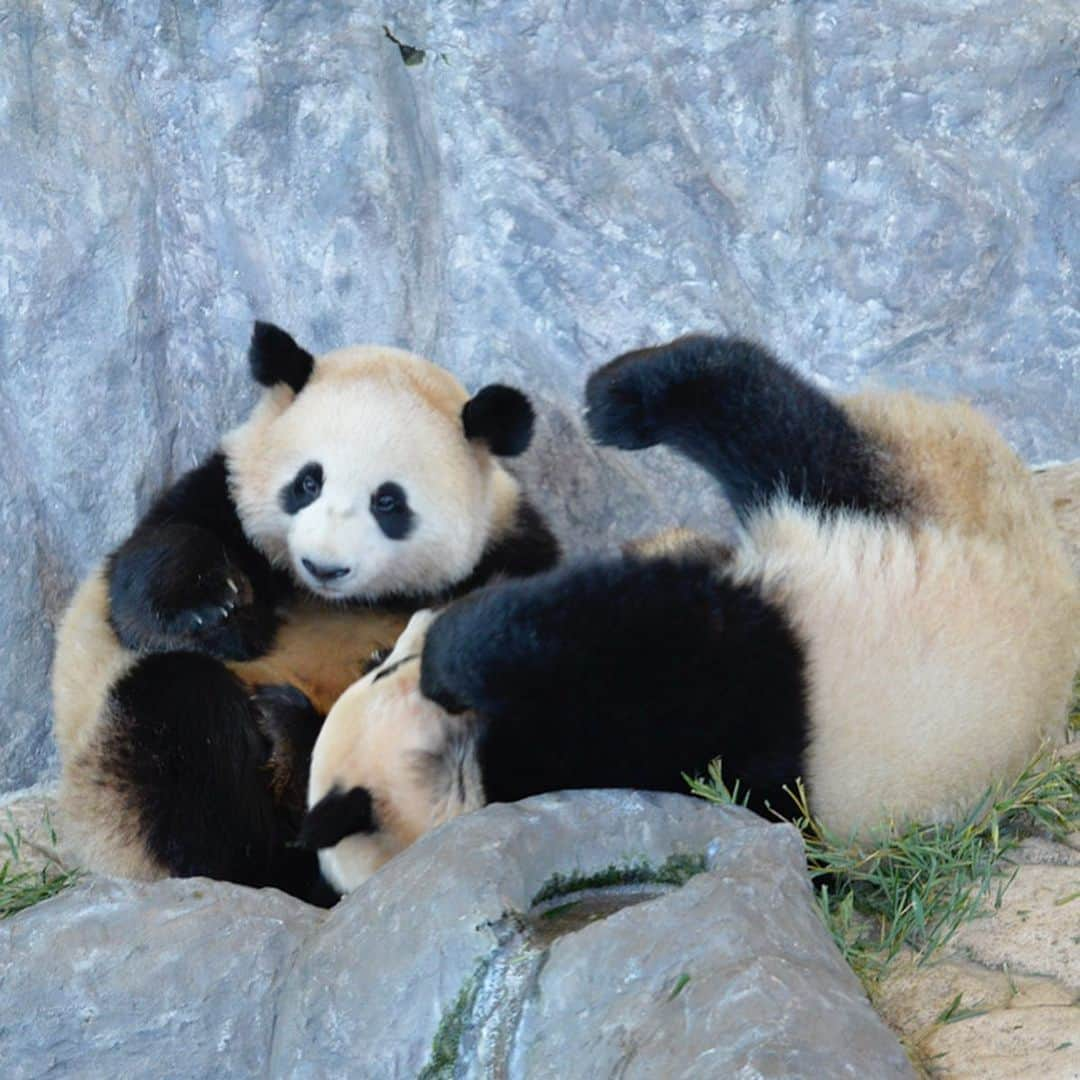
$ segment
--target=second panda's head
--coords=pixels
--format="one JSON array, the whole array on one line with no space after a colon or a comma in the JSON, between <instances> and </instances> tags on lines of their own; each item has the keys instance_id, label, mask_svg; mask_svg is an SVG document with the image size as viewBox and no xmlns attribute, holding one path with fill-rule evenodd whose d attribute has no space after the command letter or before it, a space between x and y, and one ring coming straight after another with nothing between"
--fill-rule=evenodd
<instances>
[{"instance_id":1,"label":"second panda's head","mask_svg":"<svg viewBox=\"0 0 1080 1080\"><path fill-rule=\"evenodd\" d=\"M348 893L361 884L383 864L433 828L484 804L484 792L475 750L476 726L471 716L452 716L420 693L420 656L433 613L424 609L414 614L389 656L342 695L329 712L313 750L309 774L308 809L298 839L301 846L317 852L324 875L339 892Z\"/></svg>"},{"instance_id":2,"label":"second panda's head","mask_svg":"<svg viewBox=\"0 0 1080 1080\"><path fill-rule=\"evenodd\" d=\"M472 398L447 371L400 349L375 346L351 347L314 357L276 326L257 322L249 354L252 376L266 389L252 416L224 439L232 494L244 529L250 540L276 565L287 568L300 584L325 599L378 599L436 594L468 576L490 540L509 527L520 499L516 483L491 457L522 453L531 439L533 411L525 395L508 387L489 385Z\"/></svg>"}]
</instances>

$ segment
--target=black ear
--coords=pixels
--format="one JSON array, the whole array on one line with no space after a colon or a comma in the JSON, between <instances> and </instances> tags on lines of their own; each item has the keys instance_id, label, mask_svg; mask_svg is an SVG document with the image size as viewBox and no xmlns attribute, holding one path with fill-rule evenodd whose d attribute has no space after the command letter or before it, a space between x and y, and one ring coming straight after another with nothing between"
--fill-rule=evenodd
<instances>
[{"instance_id":1,"label":"black ear","mask_svg":"<svg viewBox=\"0 0 1080 1080\"><path fill-rule=\"evenodd\" d=\"M484 441L493 453L500 456L514 456L523 452L529 445L533 433L534 411L527 397L518 390L504 385L493 384L483 388L463 406L462 417L466 438Z\"/></svg>"},{"instance_id":2,"label":"black ear","mask_svg":"<svg viewBox=\"0 0 1080 1080\"><path fill-rule=\"evenodd\" d=\"M357 833L371 834L378 830L377 818L374 812L370 791L366 788L358 786L345 793L336 785L304 817L297 838L297 846L312 851L332 847L345 838Z\"/></svg>"},{"instance_id":3,"label":"black ear","mask_svg":"<svg viewBox=\"0 0 1080 1080\"><path fill-rule=\"evenodd\" d=\"M313 355L301 348L290 335L273 324L255 321L249 351L249 364L253 378L262 385L268 387L283 383L299 393L311 375L314 363Z\"/></svg>"}]
</instances>

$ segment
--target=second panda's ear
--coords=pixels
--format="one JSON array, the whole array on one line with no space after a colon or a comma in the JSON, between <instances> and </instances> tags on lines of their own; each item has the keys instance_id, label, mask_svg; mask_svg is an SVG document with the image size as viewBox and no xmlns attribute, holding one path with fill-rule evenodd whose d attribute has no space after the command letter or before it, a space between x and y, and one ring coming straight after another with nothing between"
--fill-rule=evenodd
<instances>
[{"instance_id":1,"label":"second panda's ear","mask_svg":"<svg viewBox=\"0 0 1080 1080\"><path fill-rule=\"evenodd\" d=\"M315 362L312 354L301 348L289 334L273 324L255 321L249 351L249 364L253 378L263 386L270 387L284 383L299 393L310 376Z\"/></svg>"},{"instance_id":2,"label":"second panda's ear","mask_svg":"<svg viewBox=\"0 0 1080 1080\"><path fill-rule=\"evenodd\" d=\"M527 397L518 389L498 384L492 384L482 389L464 405L461 413L466 439L485 441L492 453L501 456L516 456L529 447L533 431L534 411Z\"/></svg>"},{"instance_id":3,"label":"second panda's ear","mask_svg":"<svg viewBox=\"0 0 1080 1080\"><path fill-rule=\"evenodd\" d=\"M344 838L359 833L370 834L379 830L370 792L367 788L358 786L346 792L336 786L307 812L302 822L296 841L299 847L312 851L333 847Z\"/></svg>"}]
</instances>

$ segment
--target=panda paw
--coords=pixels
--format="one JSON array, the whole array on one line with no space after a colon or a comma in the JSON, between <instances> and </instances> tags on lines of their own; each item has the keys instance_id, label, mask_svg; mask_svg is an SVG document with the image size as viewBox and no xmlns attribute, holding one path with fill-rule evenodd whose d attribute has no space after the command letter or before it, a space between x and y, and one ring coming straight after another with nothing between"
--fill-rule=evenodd
<instances>
[{"instance_id":1,"label":"panda paw","mask_svg":"<svg viewBox=\"0 0 1080 1080\"><path fill-rule=\"evenodd\" d=\"M238 605L236 595L231 591L221 592L208 602L163 615L161 619L163 629L168 635L181 637L197 637L212 635L219 629L233 616Z\"/></svg>"},{"instance_id":2,"label":"panda paw","mask_svg":"<svg viewBox=\"0 0 1080 1080\"><path fill-rule=\"evenodd\" d=\"M668 424L671 388L699 370L703 354L709 351L714 339L698 335L681 338L667 344L629 352L618 357L593 372L586 384L586 424L593 440L599 444L626 450L644 449L663 442Z\"/></svg>"},{"instance_id":3,"label":"panda paw","mask_svg":"<svg viewBox=\"0 0 1080 1080\"><path fill-rule=\"evenodd\" d=\"M110 620L120 640L134 651L191 650L230 660L250 659L263 653L272 639L277 624L272 609L257 599L251 581L237 565L222 541L208 530L182 523L139 530L110 558L109 573Z\"/></svg>"}]
</instances>

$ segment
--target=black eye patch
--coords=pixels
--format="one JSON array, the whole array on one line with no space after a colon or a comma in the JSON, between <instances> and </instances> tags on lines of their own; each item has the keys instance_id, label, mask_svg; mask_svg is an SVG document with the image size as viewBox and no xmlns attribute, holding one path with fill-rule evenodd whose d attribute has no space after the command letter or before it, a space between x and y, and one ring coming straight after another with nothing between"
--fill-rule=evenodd
<instances>
[{"instance_id":1,"label":"black eye patch","mask_svg":"<svg viewBox=\"0 0 1080 1080\"><path fill-rule=\"evenodd\" d=\"M401 659L383 670L379 671L372 681L372 685L394 672L405 663L419 659L419 654L412 654Z\"/></svg>"},{"instance_id":2,"label":"black eye patch","mask_svg":"<svg viewBox=\"0 0 1080 1080\"><path fill-rule=\"evenodd\" d=\"M377 647L370 655L362 668L361 675L365 676L382 666L389 657L392 651L392 647Z\"/></svg>"},{"instance_id":3,"label":"black eye patch","mask_svg":"<svg viewBox=\"0 0 1080 1080\"><path fill-rule=\"evenodd\" d=\"M381 530L391 540L404 540L412 530L415 522L415 516L408 504L406 493L399 485L393 482L385 482L371 495L370 510Z\"/></svg>"},{"instance_id":4,"label":"black eye patch","mask_svg":"<svg viewBox=\"0 0 1080 1080\"><path fill-rule=\"evenodd\" d=\"M304 465L292 480L282 488L279 497L280 504L287 514L294 515L317 500L323 487L323 471L321 465L313 461Z\"/></svg>"}]
</instances>

